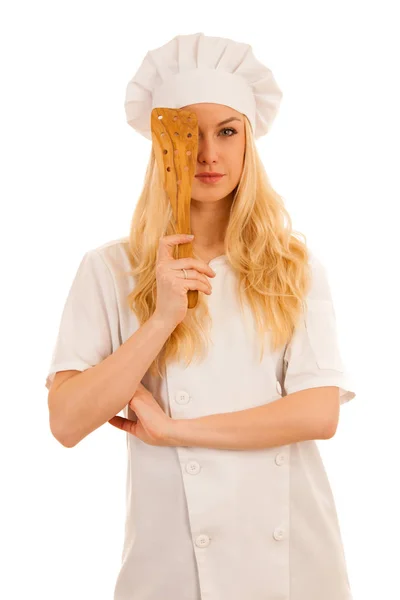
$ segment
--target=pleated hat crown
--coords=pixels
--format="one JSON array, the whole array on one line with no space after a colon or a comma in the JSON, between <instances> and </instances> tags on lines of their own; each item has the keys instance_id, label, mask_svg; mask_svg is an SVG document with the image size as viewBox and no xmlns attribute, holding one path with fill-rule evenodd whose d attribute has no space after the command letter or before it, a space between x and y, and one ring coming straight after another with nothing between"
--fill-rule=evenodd
<instances>
[{"instance_id":1,"label":"pleated hat crown","mask_svg":"<svg viewBox=\"0 0 400 600\"><path fill-rule=\"evenodd\" d=\"M151 141L151 112L154 107L177 108L198 103L216 103L228 106L246 115L250 122L255 140L268 133L278 112L282 97L282 93L270 69L259 61L254 55L250 45L225 38L205 36L203 32L189 35L178 35L161 47L148 51L139 68L126 87L125 109L127 122L132 128Z\"/></svg>"}]
</instances>

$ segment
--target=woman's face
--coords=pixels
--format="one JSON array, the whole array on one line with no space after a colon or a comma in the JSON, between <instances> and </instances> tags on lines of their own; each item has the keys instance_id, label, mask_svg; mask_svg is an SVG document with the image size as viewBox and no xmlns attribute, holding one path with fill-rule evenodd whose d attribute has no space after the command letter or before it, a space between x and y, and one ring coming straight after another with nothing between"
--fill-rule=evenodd
<instances>
[{"instance_id":1,"label":"woman's face","mask_svg":"<svg viewBox=\"0 0 400 600\"><path fill-rule=\"evenodd\" d=\"M195 175L202 172L217 172L224 175L215 183L205 183L195 176L192 183L192 199L199 200L217 200L228 196L238 184L242 173L245 148L245 128L243 114L227 106L213 103L199 103L182 107L195 113L198 121L198 152L195 171ZM227 120L230 122L221 123Z\"/></svg>"}]
</instances>

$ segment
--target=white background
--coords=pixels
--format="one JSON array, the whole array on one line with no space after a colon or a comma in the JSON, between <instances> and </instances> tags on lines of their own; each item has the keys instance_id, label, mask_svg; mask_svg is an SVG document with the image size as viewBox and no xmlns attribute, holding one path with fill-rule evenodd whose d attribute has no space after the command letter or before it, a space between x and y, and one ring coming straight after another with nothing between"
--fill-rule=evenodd
<instances>
[{"instance_id":1,"label":"white background","mask_svg":"<svg viewBox=\"0 0 400 600\"><path fill-rule=\"evenodd\" d=\"M44 385L63 305L80 260L87 250L128 233L130 221L143 181L151 144L125 123L125 88L149 49L159 47L177 35L201 32L251 44L256 57L271 68L285 96L270 134L256 142L274 187L284 198L295 229L306 234L307 241L327 267L335 303L343 357L353 377L356 398L342 407L339 427L334 438L318 442L335 496L354 600L400 597L398 570L399 505L398 482L400 456L397 443L399 407L398 229L399 181L399 23L397 2L315 1L244 2L154 3L85 1L51 2L4 2L0 14L1 76L1 172L2 318L1 523L2 570L0 596L5 599L111 600L120 562L124 532L126 456L125 434L107 423L70 450L62 446L51 435L48 422L47 391Z\"/></svg>"}]
</instances>

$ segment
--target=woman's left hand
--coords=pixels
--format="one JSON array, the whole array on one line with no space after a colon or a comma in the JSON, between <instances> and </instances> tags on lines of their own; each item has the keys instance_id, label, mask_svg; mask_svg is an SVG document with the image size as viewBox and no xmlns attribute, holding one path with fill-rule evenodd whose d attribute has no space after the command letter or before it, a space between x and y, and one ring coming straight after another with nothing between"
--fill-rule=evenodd
<instances>
[{"instance_id":1,"label":"woman's left hand","mask_svg":"<svg viewBox=\"0 0 400 600\"><path fill-rule=\"evenodd\" d=\"M136 413L138 420L135 422L120 416L115 416L108 421L112 425L129 433L146 443L155 446L174 446L170 439L170 433L172 432L173 420L164 411L146 387L140 383L134 395L129 402L129 407Z\"/></svg>"}]
</instances>

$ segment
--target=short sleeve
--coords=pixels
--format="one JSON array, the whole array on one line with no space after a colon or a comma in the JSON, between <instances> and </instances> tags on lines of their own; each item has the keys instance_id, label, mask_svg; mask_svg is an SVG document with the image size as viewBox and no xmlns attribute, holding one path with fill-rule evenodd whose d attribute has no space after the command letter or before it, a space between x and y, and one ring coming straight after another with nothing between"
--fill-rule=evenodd
<instances>
[{"instance_id":1,"label":"short sleeve","mask_svg":"<svg viewBox=\"0 0 400 600\"><path fill-rule=\"evenodd\" d=\"M118 312L114 280L107 264L96 249L91 249L84 255L79 265L68 294L62 313L57 336L46 379L46 387L50 389L56 371L75 370L83 371L99 363L113 352L117 343L118 321Z\"/></svg>"},{"instance_id":2,"label":"short sleeve","mask_svg":"<svg viewBox=\"0 0 400 600\"><path fill-rule=\"evenodd\" d=\"M330 286L324 266L315 256L311 254L311 288L305 299L302 316L285 351L284 358L284 385L285 393L289 394L305 389L326 386L338 386L340 393L340 404L346 403L355 397L351 375L348 371L342 359L338 339L336 317L331 294Z\"/></svg>"}]
</instances>

